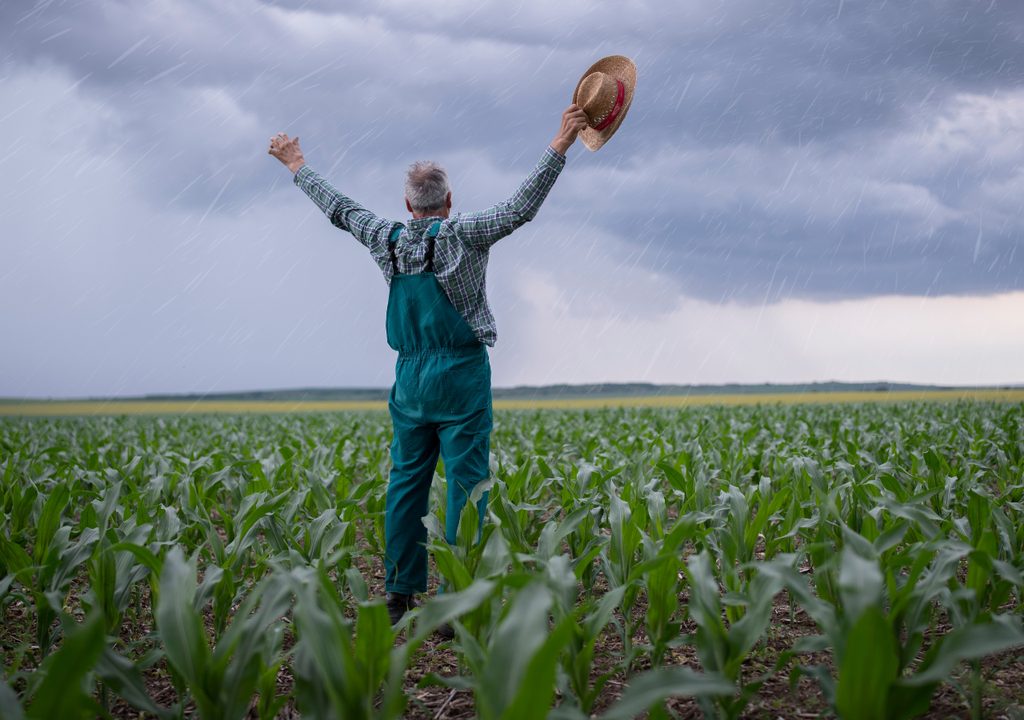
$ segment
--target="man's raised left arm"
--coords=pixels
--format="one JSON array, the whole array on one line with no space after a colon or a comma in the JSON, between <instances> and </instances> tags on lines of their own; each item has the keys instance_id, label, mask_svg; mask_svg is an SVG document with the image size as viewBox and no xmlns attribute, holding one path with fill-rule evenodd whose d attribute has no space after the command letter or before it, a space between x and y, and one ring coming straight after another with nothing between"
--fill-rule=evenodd
<instances>
[{"instance_id":1,"label":"man's raised left arm","mask_svg":"<svg viewBox=\"0 0 1024 720\"><path fill-rule=\"evenodd\" d=\"M566 152L576 139L579 132L587 123L586 115L578 106L572 105L563 112L560 129L531 173L510 198L480 212L457 215L454 219L460 238L469 245L480 248L488 248L496 242L535 217L540 207L564 166Z\"/></svg>"}]
</instances>

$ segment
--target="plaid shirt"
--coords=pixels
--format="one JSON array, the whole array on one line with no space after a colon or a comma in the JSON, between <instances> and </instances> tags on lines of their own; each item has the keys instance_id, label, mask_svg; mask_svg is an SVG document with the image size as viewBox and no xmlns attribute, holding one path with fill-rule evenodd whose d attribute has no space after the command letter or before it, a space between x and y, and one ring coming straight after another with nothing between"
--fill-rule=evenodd
<instances>
[{"instance_id":1,"label":"plaid shirt","mask_svg":"<svg viewBox=\"0 0 1024 720\"><path fill-rule=\"evenodd\" d=\"M440 219L441 226L435 242L434 271L440 285L455 308L468 323L481 342L493 347L497 337L495 320L486 298L485 285L486 268L490 246L520 226L533 219L565 164L565 157L549 147L531 173L510 199L481 212L453 215L448 218L423 218L409 220L400 234L395 248L400 274L414 274L424 271L428 227ZM294 181L330 219L333 225L352 233L370 252L389 284L393 272L387 243L393 228L403 224L377 216L337 190L326 180L305 164L295 175Z\"/></svg>"}]
</instances>

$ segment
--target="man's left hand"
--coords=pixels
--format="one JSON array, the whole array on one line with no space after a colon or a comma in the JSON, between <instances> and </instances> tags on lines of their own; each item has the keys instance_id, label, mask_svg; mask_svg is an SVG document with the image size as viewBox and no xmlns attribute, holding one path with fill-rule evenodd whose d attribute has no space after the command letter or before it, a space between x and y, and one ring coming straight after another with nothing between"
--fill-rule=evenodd
<instances>
[{"instance_id":1,"label":"man's left hand","mask_svg":"<svg viewBox=\"0 0 1024 720\"><path fill-rule=\"evenodd\" d=\"M588 119L584 111L575 104L571 104L564 112L562 116L560 129L550 144L551 148L563 156L576 139L579 132L588 125Z\"/></svg>"},{"instance_id":2,"label":"man's left hand","mask_svg":"<svg viewBox=\"0 0 1024 720\"><path fill-rule=\"evenodd\" d=\"M267 152L278 159L295 174L305 163L304 157L301 149L299 145L299 137L289 138L286 133L281 132L270 139L270 146Z\"/></svg>"}]
</instances>

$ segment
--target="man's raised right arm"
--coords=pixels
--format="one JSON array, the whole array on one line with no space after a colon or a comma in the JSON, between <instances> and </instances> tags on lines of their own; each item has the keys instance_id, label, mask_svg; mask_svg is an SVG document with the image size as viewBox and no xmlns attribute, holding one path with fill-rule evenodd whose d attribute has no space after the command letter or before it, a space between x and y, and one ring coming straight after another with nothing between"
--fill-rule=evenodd
<instances>
[{"instance_id":1,"label":"man's raised right arm","mask_svg":"<svg viewBox=\"0 0 1024 720\"><path fill-rule=\"evenodd\" d=\"M393 223L376 215L336 189L332 184L304 163L295 175L293 181L327 216L333 225L350 232L362 243L373 250L373 244L383 228L389 233Z\"/></svg>"},{"instance_id":2,"label":"man's raised right arm","mask_svg":"<svg viewBox=\"0 0 1024 720\"><path fill-rule=\"evenodd\" d=\"M333 187L328 181L309 167L305 162L298 137L290 138L284 133L279 133L270 140L269 153L281 161L294 175L293 181L325 214L335 226L351 233L377 257L381 252L382 236L385 240L394 223L377 216Z\"/></svg>"}]
</instances>

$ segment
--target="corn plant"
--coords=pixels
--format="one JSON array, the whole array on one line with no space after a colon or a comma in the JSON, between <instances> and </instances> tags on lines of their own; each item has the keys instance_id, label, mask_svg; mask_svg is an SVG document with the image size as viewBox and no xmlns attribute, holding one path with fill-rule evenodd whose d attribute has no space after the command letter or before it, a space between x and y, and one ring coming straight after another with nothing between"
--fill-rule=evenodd
<instances>
[{"instance_id":1,"label":"corn plant","mask_svg":"<svg viewBox=\"0 0 1024 720\"><path fill-rule=\"evenodd\" d=\"M201 588L197 587L195 558L186 559L180 549L174 547L164 560L160 580L160 594L156 612L158 630L179 691L192 697L202 718L239 718L245 714L262 675L280 651L281 633L280 619L288 608L291 598L291 588L274 576L256 588L239 609L232 623L217 640L213 649L204 628L196 601L202 598Z\"/></svg>"},{"instance_id":2,"label":"corn plant","mask_svg":"<svg viewBox=\"0 0 1024 720\"><path fill-rule=\"evenodd\" d=\"M553 604L552 592L543 581L537 580L520 589L510 598L507 610L496 626L485 644L477 642L472 635L464 634L460 637L470 673L464 685L473 688L478 716L483 720L545 718L549 712L555 689L555 676L562 648L569 642L572 633L571 618L564 618L551 629L547 621Z\"/></svg>"},{"instance_id":3,"label":"corn plant","mask_svg":"<svg viewBox=\"0 0 1024 720\"><path fill-rule=\"evenodd\" d=\"M412 648L408 645L394 646L395 635L382 601L360 603L355 607L355 621L346 617L344 600L335 592L325 573L303 570L292 573L296 602L294 613L296 640L292 665L298 705L303 714L315 718L399 718L404 710L405 698L401 682L406 655Z\"/></svg>"},{"instance_id":4,"label":"corn plant","mask_svg":"<svg viewBox=\"0 0 1024 720\"><path fill-rule=\"evenodd\" d=\"M937 686L961 661L976 659L1024 644L1024 633L1018 616L980 616L932 642L920 663L914 663L930 625L935 602L948 602L950 583L954 582L957 565L967 550L943 542L934 553L920 551L912 555L911 565L900 578L889 583L892 593L886 602L886 578L876 558L864 556L872 554L871 546L864 541L847 545L839 555L838 584L841 602L838 607L814 597L803 578L785 567L762 568L785 584L823 632L819 642L807 642L802 649L832 649L837 670L834 677L822 666L806 669L820 681L822 690L842 718L878 718L895 720L915 717L925 711Z\"/></svg>"},{"instance_id":5,"label":"corn plant","mask_svg":"<svg viewBox=\"0 0 1024 720\"><path fill-rule=\"evenodd\" d=\"M703 670L724 678L734 684L735 692L702 701L707 715L730 719L739 717L750 699L767 679L767 675L746 679L742 678L742 665L748 654L764 634L770 621L774 598L783 585L773 574L758 572L747 586L726 596L730 604L741 606L746 610L737 621L730 621L722 606L722 596L709 553L705 552L690 557L687 563L686 572L690 591L689 614L697 625L697 631L690 640L695 645ZM786 566L792 563L790 558L780 557L771 564Z\"/></svg>"}]
</instances>

